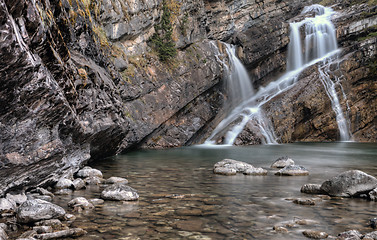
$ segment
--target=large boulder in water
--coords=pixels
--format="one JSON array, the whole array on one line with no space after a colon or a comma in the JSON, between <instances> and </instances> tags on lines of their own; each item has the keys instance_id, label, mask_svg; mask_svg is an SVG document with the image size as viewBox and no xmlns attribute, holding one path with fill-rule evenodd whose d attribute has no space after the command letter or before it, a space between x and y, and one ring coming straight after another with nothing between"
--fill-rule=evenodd
<instances>
[{"instance_id":1,"label":"large boulder in water","mask_svg":"<svg viewBox=\"0 0 377 240\"><path fill-rule=\"evenodd\" d=\"M213 172L216 174L227 175L234 175L237 173L243 173L247 175L266 175L267 171L261 168L256 168L250 164L240 161L229 159L224 159L221 161L216 163L214 166Z\"/></svg>"},{"instance_id":2,"label":"large boulder in water","mask_svg":"<svg viewBox=\"0 0 377 240\"><path fill-rule=\"evenodd\" d=\"M334 196L349 197L356 196L362 193L366 193L371 191L377 187L377 180L376 178L361 171L357 170L349 170L338 175L326 181L321 185L321 189L329 195Z\"/></svg>"},{"instance_id":3,"label":"large boulder in water","mask_svg":"<svg viewBox=\"0 0 377 240\"><path fill-rule=\"evenodd\" d=\"M55 218L59 218L63 217L66 213L64 209L59 206L56 205L46 201L38 199L33 199L35 200L29 200L24 202L17 210L16 214L18 222L23 223L27 223L36 222L41 220L45 220Z\"/></svg>"},{"instance_id":4,"label":"large boulder in water","mask_svg":"<svg viewBox=\"0 0 377 240\"><path fill-rule=\"evenodd\" d=\"M136 190L127 185L123 183L116 183L114 184L109 186L103 190L101 194L101 198L106 200L125 201L131 201L136 200L140 197L139 196Z\"/></svg>"}]
</instances>

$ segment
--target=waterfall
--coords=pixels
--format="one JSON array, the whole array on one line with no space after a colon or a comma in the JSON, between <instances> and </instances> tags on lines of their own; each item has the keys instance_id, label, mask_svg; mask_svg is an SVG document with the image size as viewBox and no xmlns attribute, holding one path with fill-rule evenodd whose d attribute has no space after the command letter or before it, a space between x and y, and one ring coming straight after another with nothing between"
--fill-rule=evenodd
<instances>
[{"instance_id":1,"label":"waterfall","mask_svg":"<svg viewBox=\"0 0 377 240\"><path fill-rule=\"evenodd\" d=\"M331 17L335 12L330 8L316 4L303 9L302 15L311 15L300 22L290 23L290 42L288 46L287 67L287 72L280 78L259 89L255 94L251 93L250 94L244 93L243 89L237 88L236 92L242 100L214 130L211 135L204 144L216 144L216 138L224 136L221 144L232 145L249 121L253 120L264 138L264 143L276 143L277 139L270 121L263 113L262 106L274 97L291 88L296 82L301 72L306 68L317 63L321 66L329 59L334 56L340 51L337 46L335 28L331 21ZM328 67L319 69L322 82L331 101L337 120L342 141L350 140L350 132L336 93L334 84L327 73ZM227 45L227 50L230 60L235 67L237 62L237 68L233 67L233 71L241 68L238 64L242 65L235 55L234 47ZM234 83L238 81L240 74L232 72L228 77L229 81ZM303 45L301 33L304 30L305 36ZM246 100L243 96L249 96Z\"/></svg>"}]
</instances>

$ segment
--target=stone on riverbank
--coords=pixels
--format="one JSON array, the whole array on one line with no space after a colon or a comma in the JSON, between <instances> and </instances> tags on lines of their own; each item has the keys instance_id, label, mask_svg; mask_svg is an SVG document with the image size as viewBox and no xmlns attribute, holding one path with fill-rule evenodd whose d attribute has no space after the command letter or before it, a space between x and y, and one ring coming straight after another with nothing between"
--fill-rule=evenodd
<instances>
[{"instance_id":1,"label":"stone on riverbank","mask_svg":"<svg viewBox=\"0 0 377 240\"><path fill-rule=\"evenodd\" d=\"M247 175L266 175L267 171L261 168L256 168L250 164L240 161L229 159L224 159L221 161L216 163L214 166L213 172L216 174L227 175L234 175L238 173L243 173Z\"/></svg>"},{"instance_id":2,"label":"stone on riverbank","mask_svg":"<svg viewBox=\"0 0 377 240\"><path fill-rule=\"evenodd\" d=\"M371 191L377 187L377 180L376 178L361 171L357 170L349 170L338 175L322 183L321 188L327 194L331 196L350 197L356 196L362 193L366 193Z\"/></svg>"},{"instance_id":3,"label":"stone on riverbank","mask_svg":"<svg viewBox=\"0 0 377 240\"><path fill-rule=\"evenodd\" d=\"M305 230L304 232L303 230L303 235L307 237L307 238L316 239L324 239L328 237L329 236L326 232L322 232L313 230Z\"/></svg>"},{"instance_id":4,"label":"stone on riverbank","mask_svg":"<svg viewBox=\"0 0 377 240\"><path fill-rule=\"evenodd\" d=\"M125 201L131 201L136 200L140 197L139 196L136 190L127 185L123 183L116 183L114 184L109 186L103 190L101 194L101 198L106 200Z\"/></svg>"},{"instance_id":5,"label":"stone on riverbank","mask_svg":"<svg viewBox=\"0 0 377 240\"><path fill-rule=\"evenodd\" d=\"M97 169L92 168L88 166L86 166L77 172L76 176L80 178L84 178L93 177L103 178L103 175L101 171Z\"/></svg>"},{"instance_id":6,"label":"stone on riverbank","mask_svg":"<svg viewBox=\"0 0 377 240\"><path fill-rule=\"evenodd\" d=\"M78 178L74 180L72 184L73 184L73 188L76 190L84 189L86 188L86 184L85 181L80 178Z\"/></svg>"},{"instance_id":7,"label":"stone on riverbank","mask_svg":"<svg viewBox=\"0 0 377 240\"><path fill-rule=\"evenodd\" d=\"M14 202L12 202L9 200L5 198L0 198L0 215L6 214L13 213L16 207Z\"/></svg>"},{"instance_id":8,"label":"stone on riverbank","mask_svg":"<svg viewBox=\"0 0 377 240\"><path fill-rule=\"evenodd\" d=\"M72 180L65 178L61 178L61 180L60 178L56 184L55 184L54 188L57 189L68 189L73 187L73 183Z\"/></svg>"},{"instance_id":9,"label":"stone on riverbank","mask_svg":"<svg viewBox=\"0 0 377 240\"><path fill-rule=\"evenodd\" d=\"M275 174L275 175L286 176L302 176L309 175L309 171L305 168L303 166L295 165L289 165L280 170L276 173Z\"/></svg>"},{"instance_id":10,"label":"stone on riverbank","mask_svg":"<svg viewBox=\"0 0 377 240\"><path fill-rule=\"evenodd\" d=\"M8 240L8 237L6 233L5 228L4 230L1 226L0 229L0 239L3 240Z\"/></svg>"},{"instance_id":11,"label":"stone on riverbank","mask_svg":"<svg viewBox=\"0 0 377 240\"><path fill-rule=\"evenodd\" d=\"M306 184L302 186L300 191L303 193L312 194L325 194L325 193L321 188L321 184Z\"/></svg>"},{"instance_id":12,"label":"stone on riverbank","mask_svg":"<svg viewBox=\"0 0 377 240\"><path fill-rule=\"evenodd\" d=\"M28 200L23 203L16 211L17 221L21 223L27 223L36 222L41 220L45 220L55 218L60 218L64 216L65 214L65 210L59 206L56 205L46 201L38 199L33 199L35 200Z\"/></svg>"},{"instance_id":13,"label":"stone on riverbank","mask_svg":"<svg viewBox=\"0 0 377 240\"><path fill-rule=\"evenodd\" d=\"M295 165L295 162L290 158L286 156L285 157L281 157L276 160L275 161L271 166L271 168L283 168L290 165Z\"/></svg>"},{"instance_id":14,"label":"stone on riverbank","mask_svg":"<svg viewBox=\"0 0 377 240\"><path fill-rule=\"evenodd\" d=\"M363 240L376 240L377 238L377 231L373 231L375 232L371 232L364 235Z\"/></svg>"}]
</instances>

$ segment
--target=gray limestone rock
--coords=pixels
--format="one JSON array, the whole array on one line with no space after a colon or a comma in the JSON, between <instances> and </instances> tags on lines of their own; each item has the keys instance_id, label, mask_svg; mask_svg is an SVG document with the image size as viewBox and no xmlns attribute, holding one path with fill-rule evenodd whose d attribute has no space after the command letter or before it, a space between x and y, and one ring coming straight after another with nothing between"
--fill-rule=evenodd
<instances>
[{"instance_id":1,"label":"gray limestone rock","mask_svg":"<svg viewBox=\"0 0 377 240\"><path fill-rule=\"evenodd\" d=\"M303 193L312 194L325 194L325 193L321 188L321 184L306 184L302 186L300 191Z\"/></svg>"},{"instance_id":2,"label":"gray limestone rock","mask_svg":"<svg viewBox=\"0 0 377 240\"><path fill-rule=\"evenodd\" d=\"M139 198L137 191L129 186L122 183L117 183L112 185L111 185L104 189L101 194L101 198L107 200L125 201L129 201L136 200Z\"/></svg>"},{"instance_id":3,"label":"gray limestone rock","mask_svg":"<svg viewBox=\"0 0 377 240\"><path fill-rule=\"evenodd\" d=\"M376 178L361 171L357 170L349 170L338 175L322 183L321 188L326 193L331 196L350 197L356 196L362 193L370 192L377 187L377 180Z\"/></svg>"},{"instance_id":4,"label":"gray limestone rock","mask_svg":"<svg viewBox=\"0 0 377 240\"><path fill-rule=\"evenodd\" d=\"M100 170L91 168L92 167L86 166L77 172L76 176L80 178L84 178L93 177L103 178L102 172Z\"/></svg>"},{"instance_id":5,"label":"gray limestone rock","mask_svg":"<svg viewBox=\"0 0 377 240\"><path fill-rule=\"evenodd\" d=\"M72 180L65 178L61 178L55 185L54 187L57 189L68 189L73 187L73 183Z\"/></svg>"},{"instance_id":6,"label":"gray limestone rock","mask_svg":"<svg viewBox=\"0 0 377 240\"><path fill-rule=\"evenodd\" d=\"M90 209L94 208L94 205L87 200L86 198L82 197L77 197L68 202L68 206L73 208L77 207L81 207L83 209Z\"/></svg>"},{"instance_id":7,"label":"gray limestone rock","mask_svg":"<svg viewBox=\"0 0 377 240\"><path fill-rule=\"evenodd\" d=\"M128 182L128 180L124 178L118 177L111 177L107 179L107 181L106 179L104 183L107 184L122 183L127 184Z\"/></svg>"},{"instance_id":8,"label":"gray limestone rock","mask_svg":"<svg viewBox=\"0 0 377 240\"><path fill-rule=\"evenodd\" d=\"M350 231L346 231L339 234L338 235L337 239L340 240L360 240L362 238L362 234L359 231L355 230L348 230Z\"/></svg>"},{"instance_id":9,"label":"gray limestone rock","mask_svg":"<svg viewBox=\"0 0 377 240\"><path fill-rule=\"evenodd\" d=\"M73 188L76 190L78 190L86 188L86 184L85 181L80 178L78 178L74 180L73 183Z\"/></svg>"},{"instance_id":10,"label":"gray limestone rock","mask_svg":"<svg viewBox=\"0 0 377 240\"><path fill-rule=\"evenodd\" d=\"M16 211L17 221L21 223L26 223L37 222L37 221L63 217L65 214L65 210L62 208L56 205L46 201L38 199L34 199L36 200L28 200L23 203Z\"/></svg>"},{"instance_id":11,"label":"gray limestone rock","mask_svg":"<svg viewBox=\"0 0 377 240\"><path fill-rule=\"evenodd\" d=\"M278 158L271 166L271 168L283 168L290 165L295 165L295 162L290 158L286 156L284 157Z\"/></svg>"},{"instance_id":12,"label":"gray limestone rock","mask_svg":"<svg viewBox=\"0 0 377 240\"><path fill-rule=\"evenodd\" d=\"M14 211L16 207L15 203L13 202L12 202L6 198L0 198L0 214L6 213L10 213Z\"/></svg>"},{"instance_id":13,"label":"gray limestone rock","mask_svg":"<svg viewBox=\"0 0 377 240\"><path fill-rule=\"evenodd\" d=\"M244 162L231 159L223 159L222 161L218 162L214 165L213 171L215 174L228 175L234 175L237 173L243 173L246 175L266 175L267 171L261 168L256 168L250 164Z\"/></svg>"},{"instance_id":14,"label":"gray limestone rock","mask_svg":"<svg viewBox=\"0 0 377 240\"><path fill-rule=\"evenodd\" d=\"M275 174L275 175L286 176L302 176L309 175L309 171L305 168L303 166L295 165L289 165L280 170L276 173Z\"/></svg>"}]
</instances>

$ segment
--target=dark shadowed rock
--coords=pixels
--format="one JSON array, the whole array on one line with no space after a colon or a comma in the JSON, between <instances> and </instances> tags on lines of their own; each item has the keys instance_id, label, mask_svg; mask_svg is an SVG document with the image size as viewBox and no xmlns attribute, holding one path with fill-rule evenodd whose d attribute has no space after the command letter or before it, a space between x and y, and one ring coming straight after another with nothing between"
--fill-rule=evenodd
<instances>
[{"instance_id":1,"label":"dark shadowed rock","mask_svg":"<svg viewBox=\"0 0 377 240\"><path fill-rule=\"evenodd\" d=\"M271 168L283 168L290 165L294 165L295 163L292 159L286 156L284 157L278 158L271 166Z\"/></svg>"},{"instance_id":2,"label":"dark shadowed rock","mask_svg":"<svg viewBox=\"0 0 377 240\"><path fill-rule=\"evenodd\" d=\"M324 239L328 237L328 234L326 232L322 232L313 230L305 230L302 234L308 238L315 239Z\"/></svg>"},{"instance_id":3,"label":"dark shadowed rock","mask_svg":"<svg viewBox=\"0 0 377 240\"><path fill-rule=\"evenodd\" d=\"M234 175L237 173L243 173L246 175L266 175L267 171L261 168L256 168L250 164L240 161L229 159L225 159L216 163L214 166L213 171L215 174L228 175Z\"/></svg>"},{"instance_id":4,"label":"dark shadowed rock","mask_svg":"<svg viewBox=\"0 0 377 240\"><path fill-rule=\"evenodd\" d=\"M298 199L294 199L292 202L296 204L303 205L315 205L317 200L318 201L319 201L318 199L302 198L296 198Z\"/></svg>"},{"instance_id":5,"label":"dark shadowed rock","mask_svg":"<svg viewBox=\"0 0 377 240\"><path fill-rule=\"evenodd\" d=\"M377 218L372 218L371 220L370 218L369 225L370 227L374 229L376 229L377 225Z\"/></svg>"},{"instance_id":6,"label":"dark shadowed rock","mask_svg":"<svg viewBox=\"0 0 377 240\"><path fill-rule=\"evenodd\" d=\"M300 191L303 193L312 194L325 194L325 193L321 188L321 184L306 184L302 186Z\"/></svg>"},{"instance_id":7,"label":"dark shadowed rock","mask_svg":"<svg viewBox=\"0 0 377 240\"><path fill-rule=\"evenodd\" d=\"M139 198L137 191L129 186L122 183L117 183L112 185L111 185L104 189L101 194L101 198L107 200L125 201L129 201L136 200Z\"/></svg>"},{"instance_id":8,"label":"dark shadowed rock","mask_svg":"<svg viewBox=\"0 0 377 240\"><path fill-rule=\"evenodd\" d=\"M362 236L362 235L359 231L355 230L351 230L343 232L339 234L338 235L337 240L360 240Z\"/></svg>"},{"instance_id":9,"label":"dark shadowed rock","mask_svg":"<svg viewBox=\"0 0 377 240\"><path fill-rule=\"evenodd\" d=\"M17 221L21 223L26 223L37 222L37 221L63 217L65 214L65 210L62 208L56 205L46 201L38 199L34 199L36 200L28 200L21 205L16 211Z\"/></svg>"},{"instance_id":10,"label":"dark shadowed rock","mask_svg":"<svg viewBox=\"0 0 377 240\"><path fill-rule=\"evenodd\" d=\"M361 171L357 170L351 170L342 173L326 181L321 185L321 189L329 195L331 196L350 197L359 195L359 194L368 192L372 190L377 187L377 180L376 178Z\"/></svg>"},{"instance_id":11,"label":"dark shadowed rock","mask_svg":"<svg viewBox=\"0 0 377 240\"><path fill-rule=\"evenodd\" d=\"M280 170L276 173L275 174L275 175L286 176L300 176L309 175L309 171L305 168L303 166L295 165L289 165Z\"/></svg>"}]
</instances>

